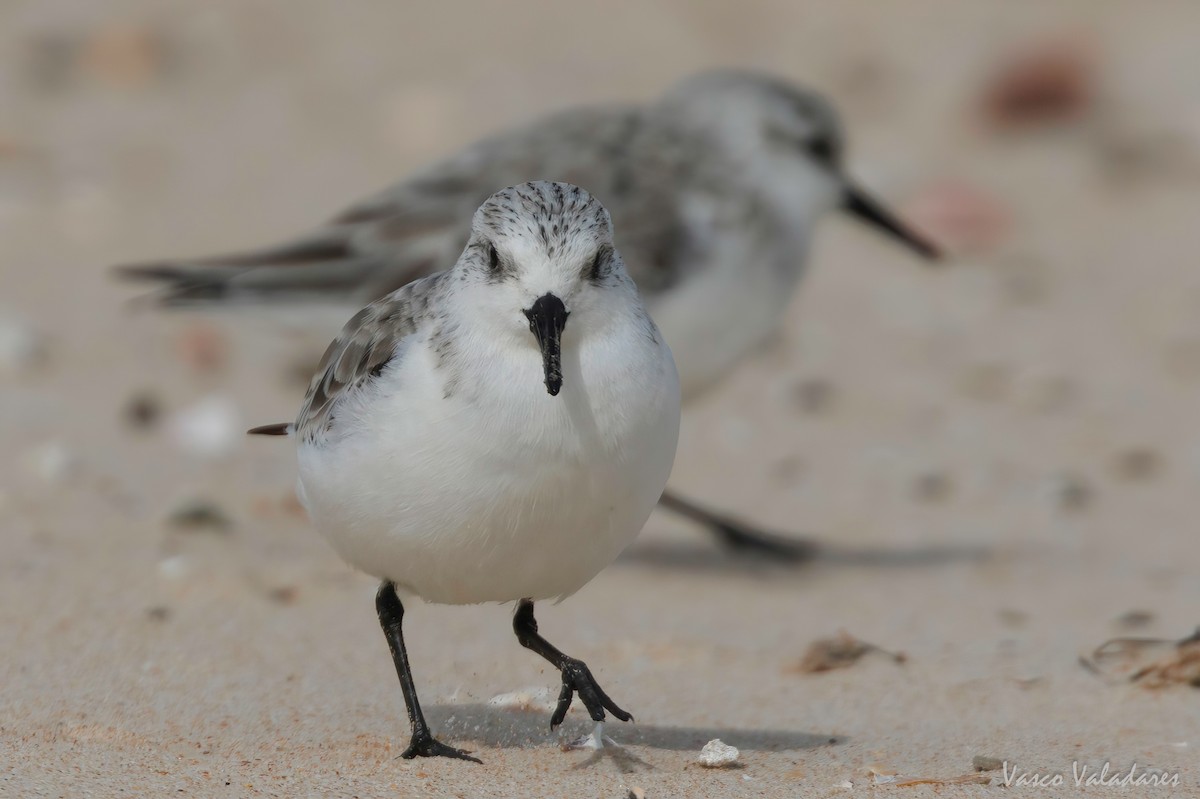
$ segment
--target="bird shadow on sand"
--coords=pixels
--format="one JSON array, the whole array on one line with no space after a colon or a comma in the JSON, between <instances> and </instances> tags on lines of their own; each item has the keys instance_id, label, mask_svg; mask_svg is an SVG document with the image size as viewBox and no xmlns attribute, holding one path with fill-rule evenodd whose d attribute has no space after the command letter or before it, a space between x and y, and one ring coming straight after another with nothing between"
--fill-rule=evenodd
<instances>
[{"instance_id":1,"label":"bird shadow on sand","mask_svg":"<svg viewBox=\"0 0 1200 799\"><path fill-rule=\"evenodd\" d=\"M653 750L698 752L709 741L717 737L728 744L747 751L789 751L844 743L847 738L797 731L766 729L743 729L720 727L677 727L648 724L612 722L604 726L606 734L615 738L618 744L599 751L580 751L583 756L574 768L589 768L609 759L622 773L655 768L652 752L632 753L628 747L643 747ZM518 710L474 703L470 704L436 704L426 708L426 717L434 731L447 742L472 741L493 749L555 747L588 735L592 729L592 722L582 718L569 718L556 733L548 729L548 713L542 710Z\"/></svg>"},{"instance_id":2,"label":"bird shadow on sand","mask_svg":"<svg viewBox=\"0 0 1200 799\"><path fill-rule=\"evenodd\" d=\"M774 574L789 574L801 569L855 568L860 569L911 569L934 568L962 564L980 564L992 558L992 549L983 546L943 544L907 547L864 546L860 547L828 545L812 539L796 539L799 557L779 558L769 553L724 549L698 543L651 540L637 543L620 557L618 564L701 573L750 574L762 576Z\"/></svg>"}]
</instances>

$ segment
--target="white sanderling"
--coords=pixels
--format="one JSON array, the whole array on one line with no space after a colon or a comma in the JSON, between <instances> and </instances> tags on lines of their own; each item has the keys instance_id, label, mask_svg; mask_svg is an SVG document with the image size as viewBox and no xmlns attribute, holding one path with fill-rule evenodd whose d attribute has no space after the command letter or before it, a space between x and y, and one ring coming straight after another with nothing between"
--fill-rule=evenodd
<instances>
[{"instance_id":1,"label":"white sanderling","mask_svg":"<svg viewBox=\"0 0 1200 799\"><path fill-rule=\"evenodd\" d=\"M890 234L928 259L937 251L862 190L845 173L842 129L832 105L824 97L769 76L734 70L718 70L686 78L656 102L643 106L587 107L563 112L483 141L355 205L310 234L275 247L228 256L123 267L124 276L164 283L161 301L168 305L209 305L264 301L366 302L452 264L470 234L466 220L480 202L499 187L534 179L565 180L585 187L612 212L619 247L651 313L676 356L685 399L696 396L758 347L779 325L803 269L814 226L829 210L841 208ZM796 555L807 552L668 493L663 504L714 529L727 544Z\"/></svg>"},{"instance_id":2,"label":"white sanderling","mask_svg":"<svg viewBox=\"0 0 1200 799\"><path fill-rule=\"evenodd\" d=\"M611 563L642 527L668 481L678 438L680 389L671 353L643 306L613 243L610 216L587 192L569 184L537 182L503 189L475 212L467 246L453 268L407 285L360 310L328 349L294 423L255 428L251 433L290 434L298 440L299 494L315 525L349 564L382 579L375 603L393 657L412 726L412 739L403 756L472 757L433 738L419 705L401 631L404 609L396 589L438 604L516 602L513 629L520 643L550 661L562 674L562 690L550 726L561 723L576 692L598 725L607 711L625 722L632 718L605 694L583 662L565 655L538 634L533 600L568 597Z\"/></svg>"}]
</instances>

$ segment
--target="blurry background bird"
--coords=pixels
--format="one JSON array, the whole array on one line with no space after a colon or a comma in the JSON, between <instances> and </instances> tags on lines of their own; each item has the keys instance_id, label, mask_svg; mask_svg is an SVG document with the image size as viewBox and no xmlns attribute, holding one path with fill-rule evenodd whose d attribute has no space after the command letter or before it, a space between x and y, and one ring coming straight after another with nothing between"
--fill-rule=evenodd
<instances>
[{"instance_id":1,"label":"blurry background bird","mask_svg":"<svg viewBox=\"0 0 1200 799\"><path fill-rule=\"evenodd\" d=\"M657 101L641 106L597 106L565 111L483 141L347 209L322 228L280 245L238 254L121 267L122 276L164 284L158 300L168 307L223 306L257 303L316 303L340 305L347 317L359 305L452 264L466 241L472 209L496 190L528 180L562 180L585 187L611 210L619 248L678 364L685 398L693 398L729 372L738 361L759 349L778 326L804 268L815 225L829 210L841 209L888 234L927 260L937 258L937 249L856 185L844 169L844 136L832 105L818 94L764 74L727 69L701 73L679 82ZM706 525L731 546L795 558L809 551L808 543L769 534L669 493L663 504Z\"/></svg>"}]
</instances>

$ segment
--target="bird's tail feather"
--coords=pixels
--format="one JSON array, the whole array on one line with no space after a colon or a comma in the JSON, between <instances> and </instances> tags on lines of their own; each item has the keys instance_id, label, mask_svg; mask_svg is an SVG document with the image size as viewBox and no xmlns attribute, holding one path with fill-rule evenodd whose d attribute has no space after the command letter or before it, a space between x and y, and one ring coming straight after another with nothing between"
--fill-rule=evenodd
<instances>
[{"instance_id":1,"label":"bird's tail feather","mask_svg":"<svg viewBox=\"0 0 1200 799\"><path fill-rule=\"evenodd\" d=\"M247 435L259 435L280 436L291 435L295 429L293 423L277 423L267 425L257 426L247 431Z\"/></svg>"},{"instance_id":2,"label":"bird's tail feather","mask_svg":"<svg viewBox=\"0 0 1200 799\"><path fill-rule=\"evenodd\" d=\"M374 284L387 279L386 263L382 258L353 252L346 233L336 230L284 245L236 254L190 260L165 261L117 266L114 271L122 279L159 284L160 291L151 298L161 306L178 307L283 301L362 302L374 298ZM422 271L416 265L413 272Z\"/></svg>"}]
</instances>

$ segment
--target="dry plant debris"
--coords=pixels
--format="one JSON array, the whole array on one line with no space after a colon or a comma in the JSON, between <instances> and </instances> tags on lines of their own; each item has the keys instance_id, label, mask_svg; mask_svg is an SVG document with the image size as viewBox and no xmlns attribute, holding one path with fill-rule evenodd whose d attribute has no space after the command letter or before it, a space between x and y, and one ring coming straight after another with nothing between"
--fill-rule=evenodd
<instances>
[{"instance_id":1,"label":"dry plant debris","mask_svg":"<svg viewBox=\"0 0 1200 799\"><path fill-rule=\"evenodd\" d=\"M903 653L894 653L858 639L843 630L834 637L821 639L813 642L799 662L791 671L803 674L810 674L848 667L869 653L877 653L885 655L897 663L905 663L908 657Z\"/></svg>"},{"instance_id":2,"label":"dry plant debris","mask_svg":"<svg viewBox=\"0 0 1200 799\"><path fill-rule=\"evenodd\" d=\"M1160 689L1181 684L1200 688L1200 626L1191 635L1178 640L1136 637L1121 637L1110 639L1096 648L1089 657L1080 657L1080 664L1094 674L1109 680L1133 682L1151 689ZM1163 653L1147 664L1146 658L1157 652Z\"/></svg>"}]
</instances>

